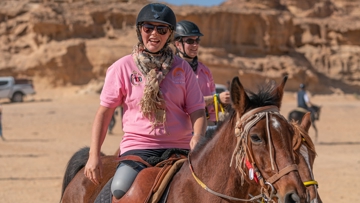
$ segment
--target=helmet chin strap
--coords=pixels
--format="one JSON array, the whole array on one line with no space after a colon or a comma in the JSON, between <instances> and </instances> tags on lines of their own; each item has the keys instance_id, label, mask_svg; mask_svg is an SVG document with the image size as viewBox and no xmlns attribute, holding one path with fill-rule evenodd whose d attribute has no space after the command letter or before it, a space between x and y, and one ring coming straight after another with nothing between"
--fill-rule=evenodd
<instances>
[{"instance_id":1,"label":"helmet chin strap","mask_svg":"<svg viewBox=\"0 0 360 203\"><path fill-rule=\"evenodd\" d=\"M198 59L196 55L194 58L189 57L186 53L181 51L177 48L176 49L176 55L179 55L179 53L183 55L183 57L190 59L192 59L192 61L187 61L190 65L194 72L196 72L198 65Z\"/></svg>"},{"instance_id":2,"label":"helmet chin strap","mask_svg":"<svg viewBox=\"0 0 360 203\"><path fill-rule=\"evenodd\" d=\"M184 57L189 59L193 59L195 58L191 57L188 55L187 54L185 51L184 42L183 43L182 39L181 37L179 42L181 42L182 47L184 51L183 53L180 49L179 49L176 47L177 52L182 54L183 56Z\"/></svg>"},{"instance_id":3,"label":"helmet chin strap","mask_svg":"<svg viewBox=\"0 0 360 203\"><path fill-rule=\"evenodd\" d=\"M175 46L176 50L176 54L179 55L179 53L183 55L182 56L188 59L192 59L192 61L188 61L188 62L192 68L194 72L196 72L198 65L198 60L197 56L193 57L190 57L190 56L186 54L183 41L182 40L181 38L180 41L182 45L184 52L181 51L181 50L176 47Z\"/></svg>"}]
</instances>

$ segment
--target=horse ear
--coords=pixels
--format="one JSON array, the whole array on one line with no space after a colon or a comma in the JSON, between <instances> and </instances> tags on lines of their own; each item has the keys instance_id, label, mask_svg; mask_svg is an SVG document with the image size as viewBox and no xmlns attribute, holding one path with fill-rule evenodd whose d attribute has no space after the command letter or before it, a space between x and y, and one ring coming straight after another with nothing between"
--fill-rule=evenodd
<instances>
[{"instance_id":1,"label":"horse ear","mask_svg":"<svg viewBox=\"0 0 360 203\"><path fill-rule=\"evenodd\" d=\"M283 79L282 83L276 88L273 90L273 94L277 96L275 97L278 98L278 108L280 109L282 101L284 90L285 85L288 78L287 74Z\"/></svg>"},{"instance_id":2,"label":"horse ear","mask_svg":"<svg viewBox=\"0 0 360 203\"><path fill-rule=\"evenodd\" d=\"M232 81L231 85L230 94L233 106L236 111L242 113L244 112L247 105L250 101L250 100L245 91L238 77L235 77Z\"/></svg>"},{"instance_id":3,"label":"horse ear","mask_svg":"<svg viewBox=\"0 0 360 203\"><path fill-rule=\"evenodd\" d=\"M308 112L303 116L301 123L300 127L301 126L306 132L308 132L311 125L311 114L312 113Z\"/></svg>"}]
</instances>

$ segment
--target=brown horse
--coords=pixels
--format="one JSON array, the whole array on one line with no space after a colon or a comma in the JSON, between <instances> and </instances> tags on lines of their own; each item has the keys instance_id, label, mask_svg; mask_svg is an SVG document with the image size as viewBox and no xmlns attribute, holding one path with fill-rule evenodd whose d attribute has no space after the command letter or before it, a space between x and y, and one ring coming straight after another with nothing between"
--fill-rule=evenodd
<instances>
[{"instance_id":1,"label":"brown horse","mask_svg":"<svg viewBox=\"0 0 360 203\"><path fill-rule=\"evenodd\" d=\"M304 184L307 188L311 202L312 203L323 203L317 191L318 183L314 178L313 169L313 165L315 160L316 154L315 147L308 133L311 123L311 118L310 111L304 115L300 126L297 122L292 122L292 125L296 128L295 133L300 133L302 140L295 140L295 145L301 143L300 149L296 152L298 156L298 164L300 176Z\"/></svg>"},{"instance_id":2,"label":"brown horse","mask_svg":"<svg viewBox=\"0 0 360 203\"><path fill-rule=\"evenodd\" d=\"M315 142L317 142L318 138L318 130L315 124L315 121L319 120L320 117L321 107L313 104L310 108L312 112L311 117L311 122L313 127L315 131ZM288 120L291 121L301 121L301 120L307 112L310 112L307 110L299 107L289 112L288 116Z\"/></svg>"},{"instance_id":3,"label":"brown horse","mask_svg":"<svg viewBox=\"0 0 360 203\"><path fill-rule=\"evenodd\" d=\"M301 145L301 133L297 133L297 128L286 120L279 112L283 94L283 90L287 77L285 77L281 85L276 88L266 87L260 90L258 94L250 92L248 96L238 78L234 78L231 87L231 94L233 109L229 116L218 129L212 138L202 140L189 155L188 159L174 177L170 184L166 202L232 202L261 200L266 201L276 201L284 203L298 203L308 202L309 197L306 189L300 178L301 174L298 168L302 156L295 156ZM69 162L67 171L71 171L72 177L65 174L62 193L62 202L68 203L73 202L94 202L101 189L112 176L118 163L115 156L104 156L102 161L104 174L103 180L99 186L95 186L83 174L83 167L87 160L87 155L80 151L76 152L84 157L79 156L79 161L75 164ZM300 126L310 126L309 119L304 119ZM309 171L307 165L304 169ZM76 169L71 170L69 166Z\"/></svg>"}]
</instances>

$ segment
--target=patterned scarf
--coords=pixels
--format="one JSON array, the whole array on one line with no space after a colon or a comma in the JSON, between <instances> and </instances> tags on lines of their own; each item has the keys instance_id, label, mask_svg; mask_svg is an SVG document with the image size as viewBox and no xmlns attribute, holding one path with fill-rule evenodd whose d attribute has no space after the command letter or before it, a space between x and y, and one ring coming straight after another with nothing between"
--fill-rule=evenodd
<instances>
[{"instance_id":1,"label":"patterned scarf","mask_svg":"<svg viewBox=\"0 0 360 203\"><path fill-rule=\"evenodd\" d=\"M166 46L157 54L152 54L146 51L143 44L140 43L134 47L132 54L134 60L139 70L146 78L146 82L144 91L144 95L140 102L141 110L144 116L149 119L152 123L152 130L154 130L157 125L162 124L164 125L166 120L166 105L159 87L160 84L170 70L173 62L173 52L170 47Z\"/></svg>"}]
</instances>

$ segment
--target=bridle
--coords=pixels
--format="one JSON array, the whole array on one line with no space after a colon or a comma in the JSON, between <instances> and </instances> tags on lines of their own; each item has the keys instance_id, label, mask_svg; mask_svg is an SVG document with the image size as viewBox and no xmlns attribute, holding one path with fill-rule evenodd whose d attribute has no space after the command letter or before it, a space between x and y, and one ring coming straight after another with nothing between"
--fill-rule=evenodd
<instances>
[{"instance_id":1,"label":"bridle","mask_svg":"<svg viewBox=\"0 0 360 203\"><path fill-rule=\"evenodd\" d=\"M223 194L217 192L212 190L198 178L194 172L191 162L189 152L188 158L189 166L193 176L196 181L202 188L211 193L219 197L234 201L252 201L256 200L261 199L266 202L271 202L276 192L275 191L273 184L283 176L293 171L297 171L298 169L297 165L293 164L285 167L266 180L264 179L256 165L254 160L253 155L247 143L247 139L250 129L256 124L263 118L266 118L267 135L270 143L271 141L271 137L269 123L269 117L274 114L285 120L286 120L279 112L278 107L274 106L265 106L256 108L244 114L240 118L236 123L235 128L235 135L237 139L237 143L235 148L231 159L230 166L231 168L234 158L236 162L236 167L241 173L241 184L243 184L246 173L243 168L245 164L248 165L250 164L249 175L251 181L255 174L257 178L261 187L261 192L260 194L249 199L244 199L233 197ZM270 160L271 160L272 170L275 170L274 163L274 159L272 151L272 144L269 144Z\"/></svg>"},{"instance_id":2,"label":"bridle","mask_svg":"<svg viewBox=\"0 0 360 203\"><path fill-rule=\"evenodd\" d=\"M312 149L305 143L309 142L304 138L309 136L308 135L297 123L294 125L293 126L295 130L295 134L299 134L297 135L301 137L301 142L299 146L298 145L300 154L304 157L305 161L310 172L311 180L305 181L303 183L305 187L314 186L317 194L317 191L318 183L314 178L314 177L309 160L308 153L309 148Z\"/></svg>"}]
</instances>

